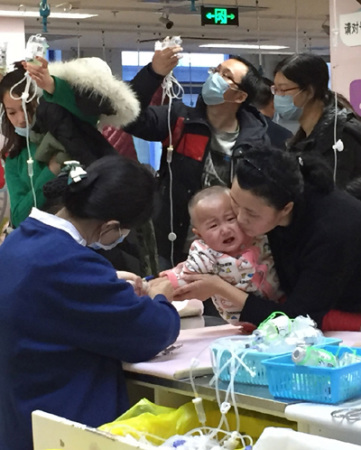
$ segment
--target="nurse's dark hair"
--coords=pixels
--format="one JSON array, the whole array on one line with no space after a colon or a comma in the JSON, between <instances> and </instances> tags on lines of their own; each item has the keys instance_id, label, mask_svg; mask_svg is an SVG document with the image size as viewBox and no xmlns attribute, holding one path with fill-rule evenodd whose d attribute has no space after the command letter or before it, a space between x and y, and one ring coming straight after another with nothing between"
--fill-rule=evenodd
<instances>
[{"instance_id":1,"label":"nurse's dark hair","mask_svg":"<svg viewBox=\"0 0 361 450\"><path fill-rule=\"evenodd\" d=\"M102 157L85 169L87 173L81 181L68 183L68 173L62 173L56 178L45 184L43 188L44 196L48 199L55 199L62 195L62 203L73 216L82 219L94 219L102 221L117 220L123 228L131 228L140 224L147 220L152 215L155 186L154 177L150 171L139 163L119 155Z\"/></svg>"},{"instance_id":2,"label":"nurse's dark hair","mask_svg":"<svg viewBox=\"0 0 361 450\"><path fill-rule=\"evenodd\" d=\"M242 63L247 66L248 70L246 74L243 77L240 83L237 84L239 89L247 93L248 95L244 103L247 104L253 103L257 96L258 88L262 83L262 77L254 65L246 59L240 56L236 55L231 55L229 59L234 59Z\"/></svg>"},{"instance_id":3,"label":"nurse's dark hair","mask_svg":"<svg viewBox=\"0 0 361 450\"><path fill-rule=\"evenodd\" d=\"M236 169L236 178L239 185L242 189L250 191L255 195L263 198L271 206L278 210L282 210L289 202L293 202L297 203L302 201L305 191L311 191L326 194L330 192L334 189L334 184L332 171L329 167L320 157L310 154L301 155L270 147L257 147L248 150L243 153L239 159Z\"/></svg>"}]
</instances>

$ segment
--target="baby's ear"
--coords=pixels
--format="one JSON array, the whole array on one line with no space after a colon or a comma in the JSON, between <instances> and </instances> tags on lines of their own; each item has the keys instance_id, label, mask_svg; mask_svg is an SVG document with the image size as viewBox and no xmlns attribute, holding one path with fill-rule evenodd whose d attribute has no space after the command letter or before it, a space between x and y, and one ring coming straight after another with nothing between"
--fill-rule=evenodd
<instances>
[{"instance_id":1,"label":"baby's ear","mask_svg":"<svg viewBox=\"0 0 361 450\"><path fill-rule=\"evenodd\" d=\"M197 237L201 238L201 236L198 231L197 228L193 227L192 230L192 231Z\"/></svg>"}]
</instances>

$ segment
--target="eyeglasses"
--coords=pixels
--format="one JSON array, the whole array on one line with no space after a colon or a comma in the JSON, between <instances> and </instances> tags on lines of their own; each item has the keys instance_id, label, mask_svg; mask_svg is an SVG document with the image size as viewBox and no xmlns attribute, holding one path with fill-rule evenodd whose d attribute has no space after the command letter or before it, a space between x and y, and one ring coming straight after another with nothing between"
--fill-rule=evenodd
<instances>
[{"instance_id":1,"label":"eyeglasses","mask_svg":"<svg viewBox=\"0 0 361 450\"><path fill-rule=\"evenodd\" d=\"M236 86L238 88L236 89L241 89L240 84L241 83L236 83L232 77L226 73L224 73L220 67L213 67L208 69L208 73L211 74L217 73L231 85L232 84Z\"/></svg>"},{"instance_id":2,"label":"eyeglasses","mask_svg":"<svg viewBox=\"0 0 361 450\"><path fill-rule=\"evenodd\" d=\"M284 89L276 88L275 84L270 87L270 89L273 95L282 95L280 96L286 95L287 92L297 89L299 90L300 89L299 86L292 87L287 89Z\"/></svg>"}]
</instances>

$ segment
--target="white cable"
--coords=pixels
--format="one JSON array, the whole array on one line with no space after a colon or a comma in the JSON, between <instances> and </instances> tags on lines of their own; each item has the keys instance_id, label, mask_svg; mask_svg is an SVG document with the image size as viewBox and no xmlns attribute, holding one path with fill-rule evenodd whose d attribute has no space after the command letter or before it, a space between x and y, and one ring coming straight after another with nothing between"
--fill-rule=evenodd
<instances>
[{"instance_id":1,"label":"white cable","mask_svg":"<svg viewBox=\"0 0 361 450\"><path fill-rule=\"evenodd\" d=\"M37 208L37 201L34 187L34 183L33 176L34 178L33 165L33 160L30 149L29 132L30 134L29 127L29 123L26 106L26 100L22 98L22 105L25 116L26 124L26 143L28 155L28 161L27 159L28 169L28 173L30 181L32 195L33 197L34 207Z\"/></svg>"},{"instance_id":2,"label":"white cable","mask_svg":"<svg viewBox=\"0 0 361 450\"><path fill-rule=\"evenodd\" d=\"M170 231L168 238L171 243L170 261L172 266L174 267L174 242L177 237L174 231L174 223L173 214L174 210L173 199L173 175L171 165L173 154L172 127L171 129L171 114L172 102L174 98L181 99L184 92L183 88L173 74L172 70L168 75L166 75L162 83L162 87L163 91L162 96L162 105L167 95L169 99L167 119L169 142L167 149L167 163L169 175L169 194L170 216Z\"/></svg>"},{"instance_id":3,"label":"white cable","mask_svg":"<svg viewBox=\"0 0 361 450\"><path fill-rule=\"evenodd\" d=\"M334 182L336 182L337 164L337 151L336 147L337 137L336 135L337 131L337 94L335 91L335 109L334 128L334 144L333 148L334 152L334 171L333 176Z\"/></svg>"},{"instance_id":4,"label":"white cable","mask_svg":"<svg viewBox=\"0 0 361 450\"><path fill-rule=\"evenodd\" d=\"M338 111L338 107L337 94L336 92L334 93L335 99L334 97L335 107L334 129L334 145L332 146L334 153L334 166L333 177L335 184L336 182L337 168L338 158L337 153L343 151L344 147L343 141L340 139L337 140L337 127Z\"/></svg>"},{"instance_id":5,"label":"white cable","mask_svg":"<svg viewBox=\"0 0 361 450\"><path fill-rule=\"evenodd\" d=\"M299 23L298 4L298 0L295 0L295 20L296 18L295 27L296 40L295 45L295 53L298 54L299 52Z\"/></svg>"},{"instance_id":6,"label":"white cable","mask_svg":"<svg viewBox=\"0 0 361 450\"><path fill-rule=\"evenodd\" d=\"M195 357L192 358L191 361L189 369L190 382L192 387L193 393L195 397L198 397L198 393L195 386L194 378L196 378L193 375L193 369L197 367L198 366L200 361L199 360L200 355L205 351L209 351L209 345L206 345L208 346L202 348Z\"/></svg>"},{"instance_id":7,"label":"white cable","mask_svg":"<svg viewBox=\"0 0 361 450\"><path fill-rule=\"evenodd\" d=\"M12 86L9 92L10 97L14 100L21 100L21 103L24 114L26 125L26 144L28 156L27 165L28 163L28 172L30 183L31 190L33 198L34 207L37 207L37 201L35 191L33 178L34 174L33 169L33 160L30 149L29 130L29 121L27 107L26 105L32 101L35 97L37 93L37 86L35 81L31 79L30 75L26 72L23 78L19 82ZM25 80L25 88L23 92L20 97L13 95L13 91L15 87L24 82ZM33 87L33 94L29 99L29 95L31 84Z\"/></svg>"}]
</instances>

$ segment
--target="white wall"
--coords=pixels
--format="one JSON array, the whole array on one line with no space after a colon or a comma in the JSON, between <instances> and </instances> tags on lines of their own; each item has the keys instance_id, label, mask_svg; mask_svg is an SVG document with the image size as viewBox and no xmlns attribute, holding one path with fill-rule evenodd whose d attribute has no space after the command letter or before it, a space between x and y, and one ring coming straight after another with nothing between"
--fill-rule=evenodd
<instances>
[{"instance_id":1,"label":"white wall","mask_svg":"<svg viewBox=\"0 0 361 450\"><path fill-rule=\"evenodd\" d=\"M342 15L347 14L354 14L360 12L361 6L356 0L330 0L330 47L331 59L332 89L342 94L349 99L359 114L361 114L361 29L359 26L357 32L353 33L356 45L346 45L340 36L343 30L341 30ZM356 14L354 22L355 24L359 21L360 16ZM350 90L351 84L353 87L350 94ZM333 31L338 31L337 36Z\"/></svg>"},{"instance_id":2,"label":"white wall","mask_svg":"<svg viewBox=\"0 0 361 450\"><path fill-rule=\"evenodd\" d=\"M25 53L25 40L24 19L0 17L0 42L7 42L7 64L24 59Z\"/></svg>"}]
</instances>

